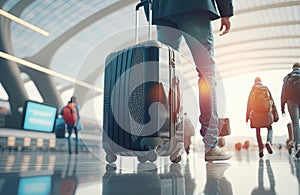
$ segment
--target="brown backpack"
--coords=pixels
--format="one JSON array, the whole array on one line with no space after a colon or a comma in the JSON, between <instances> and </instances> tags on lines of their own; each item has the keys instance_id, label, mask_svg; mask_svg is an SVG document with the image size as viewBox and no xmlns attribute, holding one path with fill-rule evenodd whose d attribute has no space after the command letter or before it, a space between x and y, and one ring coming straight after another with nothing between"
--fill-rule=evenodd
<instances>
[{"instance_id":1,"label":"brown backpack","mask_svg":"<svg viewBox=\"0 0 300 195\"><path fill-rule=\"evenodd\" d=\"M259 85L255 85L254 87L253 85L252 92L251 101L253 110L260 113L267 113L271 111L273 102L271 99L268 88L265 86Z\"/></svg>"}]
</instances>

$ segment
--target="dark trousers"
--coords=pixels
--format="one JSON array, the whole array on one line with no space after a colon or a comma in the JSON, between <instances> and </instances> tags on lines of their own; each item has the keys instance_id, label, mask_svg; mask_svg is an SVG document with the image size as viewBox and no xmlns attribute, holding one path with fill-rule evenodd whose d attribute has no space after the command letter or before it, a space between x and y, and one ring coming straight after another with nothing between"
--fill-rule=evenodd
<instances>
[{"instance_id":1,"label":"dark trousers","mask_svg":"<svg viewBox=\"0 0 300 195\"><path fill-rule=\"evenodd\" d=\"M71 146L72 144L72 131L74 128L75 136L76 136L75 143L75 152L77 155L78 151L78 131L76 126L69 124L67 125L68 133L68 140L69 154L73 153L72 152Z\"/></svg>"},{"instance_id":2,"label":"dark trousers","mask_svg":"<svg viewBox=\"0 0 300 195\"><path fill-rule=\"evenodd\" d=\"M256 136L258 145L260 150L264 148L264 145L262 141L260 130L260 128L256 128ZM271 125L268 129L267 127L268 131L267 138L267 143L268 141L272 143L272 137L273 131L272 133L272 128Z\"/></svg>"}]
</instances>

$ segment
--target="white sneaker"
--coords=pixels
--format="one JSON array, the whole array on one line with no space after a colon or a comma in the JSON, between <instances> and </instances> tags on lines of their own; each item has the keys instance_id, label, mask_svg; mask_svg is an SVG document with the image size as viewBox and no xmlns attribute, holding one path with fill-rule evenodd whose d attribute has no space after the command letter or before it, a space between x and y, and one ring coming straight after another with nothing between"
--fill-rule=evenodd
<instances>
[{"instance_id":1,"label":"white sneaker","mask_svg":"<svg viewBox=\"0 0 300 195\"><path fill-rule=\"evenodd\" d=\"M287 149L288 148L293 148L295 144L294 140L290 139L289 138L286 142Z\"/></svg>"},{"instance_id":2,"label":"white sneaker","mask_svg":"<svg viewBox=\"0 0 300 195\"><path fill-rule=\"evenodd\" d=\"M286 146L290 155L291 155L295 144L294 140L290 139L289 138L286 142Z\"/></svg>"},{"instance_id":3,"label":"white sneaker","mask_svg":"<svg viewBox=\"0 0 300 195\"><path fill-rule=\"evenodd\" d=\"M205 161L212 161L227 160L231 158L231 156L227 154L221 149L217 146L213 148L210 148L205 154ZM300 156L300 153L299 154Z\"/></svg>"}]
</instances>

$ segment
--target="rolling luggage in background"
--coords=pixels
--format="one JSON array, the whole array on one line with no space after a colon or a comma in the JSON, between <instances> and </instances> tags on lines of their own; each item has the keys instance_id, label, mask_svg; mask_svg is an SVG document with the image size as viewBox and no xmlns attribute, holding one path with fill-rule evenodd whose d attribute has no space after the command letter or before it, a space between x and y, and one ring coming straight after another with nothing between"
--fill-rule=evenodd
<instances>
[{"instance_id":1,"label":"rolling luggage in background","mask_svg":"<svg viewBox=\"0 0 300 195\"><path fill-rule=\"evenodd\" d=\"M66 125L64 119L62 118L56 118L55 123L55 128L54 130L56 138L65 138L66 129Z\"/></svg>"},{"instance_id":2,"label":"rolling luggage in background","mask_svg":"<svg viewBox=\"0 0 300 195\"><path fill-rule=\"evenodd\" d=\"M225 140L224 136L227 136L231 134L231 131L230 122L229 118L219 118L218 121L219 136L218 141L218 146L220 147L224 147L225 145Z\"/></svg>"},{"instance_id":3,"label":"rolling luggage in background","mask_svg":"<svg viewBox=\"0 0 300 195\"><path fill-rule=\"evenodd\" d=\"M180 152L183 147L183 130L179 126L182 116L180 105L180 79L176 72L180 59L179 54L169 47L157 41L149 40L110 54L106 59L105 64L104 87L103 122L103 147L106 153L106 158L107 162L113 162L117 160L117 155L132 156L137 156L140 162L144 162L148 161L155 162L158 156L170 156L171 162L179 162L181 159ZM136 7L137 12L144 3L140 3ZM149 27L150 29L151 20L149 20Z\"/></svg>"},{"instance_id":4,"label":"rolling luggage in background","mask_svg":"<svg viewBox=\"0 0 300 195\"><path fill-rule=\"evenodd\" d=\"M231 131L230 122L229 118L220 118L219 117L218 122L219 136L227 136L231 134Z\"/></svg>"},{"instance_id":5,"label":"rolling luggage in background","mask_svg":"<svg viewBox=\"0 0 300 195\"><path fill-rule=\"evenodd\" d=\"M290 155L291 155L295 144L293 130L292 123L288 123L287 125L288 133L288 139L286 141L286 146Z\"/></svg>"}]
</instances>

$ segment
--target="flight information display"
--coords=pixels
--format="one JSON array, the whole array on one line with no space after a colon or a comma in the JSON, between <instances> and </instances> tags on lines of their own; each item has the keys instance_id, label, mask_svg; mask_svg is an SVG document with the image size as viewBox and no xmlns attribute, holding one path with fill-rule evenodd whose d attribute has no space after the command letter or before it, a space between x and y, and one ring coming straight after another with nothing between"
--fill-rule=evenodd
<instances>
[{"instance_id":1,"label":"flight information display","mask_svg":"<svg viewBox=\"0 0 300 195\"><path fill-rule=\"evenodd\" d=\"M28 130L38 131L45 132L53 132L53 129L55 121L57 111L56 107L36 102L31 101L27 101L25 106L23 122L23 129Z\"/></svg>"},{"instance_id":2,"label":"flight information display","mask_svg":"<svg viewBox=\"0 0 300 195\"><path fill-rule=\"evenodd\" d=\"M35 177L30 177L20 178L19 184L18 187L18 195L39 195L41 194L46 195L50 195L51 193L51 185L52 181L51 176L39 176Z\"/></svg>"}]
</instances>

